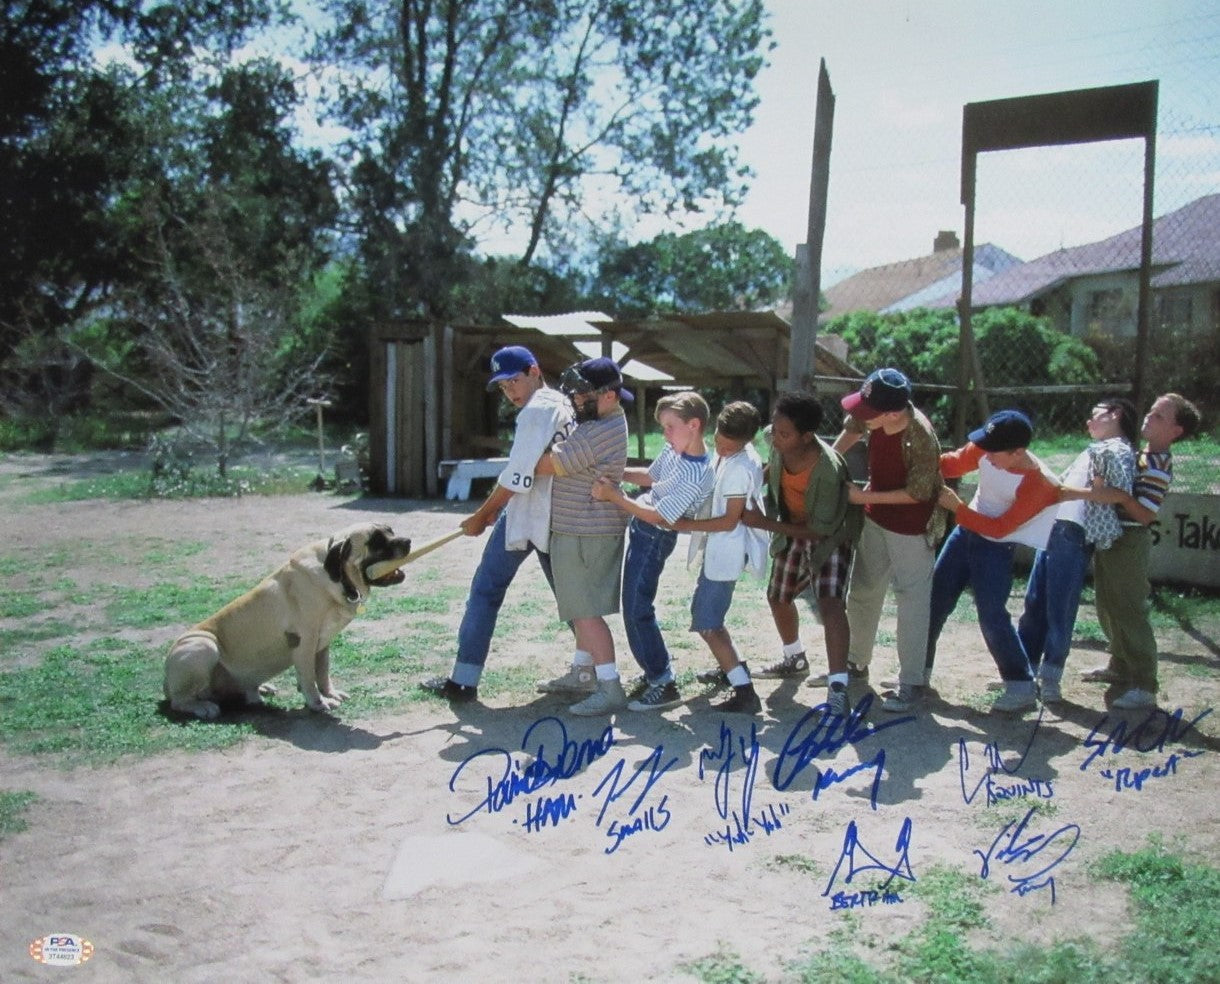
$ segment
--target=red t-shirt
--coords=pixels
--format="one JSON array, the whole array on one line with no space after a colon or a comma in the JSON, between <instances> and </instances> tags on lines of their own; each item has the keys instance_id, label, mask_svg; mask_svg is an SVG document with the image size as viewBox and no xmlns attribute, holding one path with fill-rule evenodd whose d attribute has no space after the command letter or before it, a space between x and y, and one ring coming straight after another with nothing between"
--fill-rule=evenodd
<instances>
[{"instance_id":1,"label":"red t-shirt","mask_svg":"<svg viewBox=\"0 0 1220 984\"><path fill-rule=\"evenodd\" d=\"M907 488L907 470L902 448L904 433L887 434L880 428L869 434L869 488L874 491L889 491ZM928 503L917 503L898 505L869 504L865 506L866 514L883 529L902 535L924 534L936 504L934 500Z\"/></svg>"}]
</instances>

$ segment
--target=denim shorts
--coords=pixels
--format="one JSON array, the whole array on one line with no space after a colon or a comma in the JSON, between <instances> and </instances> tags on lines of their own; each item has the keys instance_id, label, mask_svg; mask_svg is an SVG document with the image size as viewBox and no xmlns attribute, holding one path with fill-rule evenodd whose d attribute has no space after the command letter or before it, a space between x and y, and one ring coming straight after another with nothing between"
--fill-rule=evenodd
<instances>
[{"instance_id":1,"label":"denim shorts","mask_svg":"<svg viewBox=\"0 0 1220 984\"><path fill-rule=\"evenodd\" d=\"M691 604L692 623L689 631L702 632L723 629L726 615L731 603L737 581L717 581L707 579L701 569Z\"/></svg>"}]
</instances>

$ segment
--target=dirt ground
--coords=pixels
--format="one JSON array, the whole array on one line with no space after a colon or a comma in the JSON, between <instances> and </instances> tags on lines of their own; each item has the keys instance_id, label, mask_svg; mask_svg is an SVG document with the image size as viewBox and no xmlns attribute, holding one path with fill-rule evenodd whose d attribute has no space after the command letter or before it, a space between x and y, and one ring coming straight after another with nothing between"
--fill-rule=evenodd
<instances>
[{"instance_id":1,"label":"dirt ground","mask_svg":"<svg viewBox=\"0 0 1220 984\"><path fill-rule=\"evenodd\" d=\"M1124 889L1090 875L1089 864L1111 850L1140 848L1154 831L1205 858L1220 859L1220 829L1215 808L1220 728L1212 711L1220 688L1220 624L1189 625L1162 633L1162 711L1107 712L1105 687L1080 681L1079 672L1105 660L1097 646L1081 646L1069 658L1064 704L1015 718L988 711L986 689L996 672L972 621L951 621L939 652L935 698L910 718L883 714L872 696L897 669L891 645L878 646L869 687L853 687L854 712L847 722L827 722L814 710L823 692L791 682L759 681L766 709L758 720L713 714L702 695L662 714L620 713L613 722L573 718L557 697L495 697L455 708L431 699L378 718L286 711L244 743L224 751L168 754L101 767L62 769L0 750L0 789L34 791L28 829L0 842L0 980L38 982L60 972L80 982L614 980L691 980L686 963L723 951L772 980L782 980L789 963L826 946L833 930L850 927L875 960L926 917L911 885L939 865L985 881L988 928L978 933L978 945L1088 937L1117 941L1130 926ZM255 583L296 547L356 521L385 521L420 543L452 528L473 504L337 498L318 494L219 501L27 504L27 490L76 475L89 461L11 455L0 460L0 510L5 560L63 557L76 581L139 585L148 544L204 543L180 562L203 577L230 570ZM566 663L564 644L532 561L508 598L514 630L496 639L488 666L550 676ZM440 612L351 624L352 639L409 638L416 617L454 626L482 543L460 540L407 568L408 584L388 590L459 599ZM663 612L683 669L711 664L680 618L693 583L682 543L662 583ZM32 940L75 933L94 944L91 960L70 972L37 964L26 952ZM758 598L732 631L755 665L772 660L778 643ZM165 623L142 636L159 648L184 627ZM801 633L820 663L820 629L805 615ZM620 667L635 672L617 621ZM435 670L449 669L451 649L432 654Z\"/></svg>"}]
</instances>

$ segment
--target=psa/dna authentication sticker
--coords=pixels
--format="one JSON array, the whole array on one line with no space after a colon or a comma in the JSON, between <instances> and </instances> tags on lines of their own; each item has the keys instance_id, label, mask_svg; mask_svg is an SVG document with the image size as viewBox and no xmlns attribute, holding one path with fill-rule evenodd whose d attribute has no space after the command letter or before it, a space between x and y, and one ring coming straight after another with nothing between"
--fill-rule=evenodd
<instances>
[{"instance_id":1,"label":"psa/dna authentication sticker","mask_svg":"<svg viewBox=\"0 0 1220 984\"><path fill-rule=\"evenodd\" d=\"M56 933L47 935L29 943L29 953L32 958L42 964L64 966L73 966L82 964L92 956L94 948L92 943L80 936L67 933Z\"/></svg>"}]
</instances>

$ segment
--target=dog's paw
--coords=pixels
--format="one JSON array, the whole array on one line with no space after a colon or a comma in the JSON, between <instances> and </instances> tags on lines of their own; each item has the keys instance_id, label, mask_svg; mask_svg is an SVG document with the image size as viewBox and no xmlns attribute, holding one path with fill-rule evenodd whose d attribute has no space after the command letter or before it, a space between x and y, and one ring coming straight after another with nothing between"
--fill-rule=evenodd
<instances>
[{"instance_id":1,"label":"dog's paw","mask_svg":"<svg viewBox=\"0 0 1220 984\"><path fill-rule=\"evenodd\" d=\"M335 689L331 689L323 694L324 697L332 699L338 703L347 699L349 695L343 691Z\"/></svg>"},{"instance_id":2,"label":"dog's paw","mask_svg":"<svg viewBox=\"0 0 1220 984\"><path fill-rule=\"evenodd\" d=\"M315 711L323 713L328 713L338 708L340 701L332 697L328 697L320 694L316 699L307 699L307 704L309 708Z\"/></svg>"},{"instance_id":3,"label":"dog's paw","mask_svg":"<svg viewBox=\"0 0 1220 984\"><path fill-rule=\"evenodd\" d=\"M263 683L258 688L258 692L260 695L265 697L274 695L278 693L278 688L274 685L270 683Z\"/></svg>"},{"instance_id":4,"label":"dog's paw","mask_svg":"<svg viewBox=\"0 0 1220 984\"><path fill-rule=\"evenodd\" d=\"M212 701L202 700L171 700L171 710L186 714L192 714L201 720L210 721L217 719L220 715L220 706Z\"/></svg>"}]
</instances>

